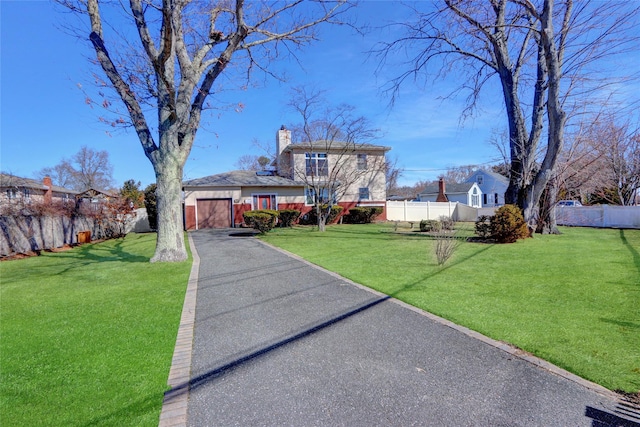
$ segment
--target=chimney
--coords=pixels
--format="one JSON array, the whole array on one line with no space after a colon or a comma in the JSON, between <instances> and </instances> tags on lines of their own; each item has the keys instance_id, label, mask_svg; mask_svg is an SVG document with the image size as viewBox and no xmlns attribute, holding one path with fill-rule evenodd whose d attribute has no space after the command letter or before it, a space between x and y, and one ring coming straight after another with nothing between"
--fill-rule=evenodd
<instances>
[{"instance_id":1,"label":"chimney","mask_svg":"<svg viewBox=\"0 0 640 427\"><path fill-rule=\"evenodd\" d=\"M291 176L289 161L289 157L283 154L284 149L291 144L291 131L287 129L283 124L276 134L276 160L277 174L280 176L284 176L288 177Z\"/></svg>"},{"instance_id":2,"label":"chimney","mask_svg":"<svg viewBox=\"0 0 640 427\"><path fill-rule=\"evenodd\" d=\"M46 175L43 179L43 183L46 188L44 196L44 199L45 203L50 204L52 201L52 181L50 177Z\"/></svg>"},{"instance_id":3,"label":"chimney","mask_svg":"<svg viewBox=\"0 0 640 427\"><path fill-rule=\"evenodd\" d=\"M436 202L447 202L449 201L446 195L446 190L444 178L440 178L438 183L439 189L438 195L436 199Z\"/></svg>"}]
</instances>

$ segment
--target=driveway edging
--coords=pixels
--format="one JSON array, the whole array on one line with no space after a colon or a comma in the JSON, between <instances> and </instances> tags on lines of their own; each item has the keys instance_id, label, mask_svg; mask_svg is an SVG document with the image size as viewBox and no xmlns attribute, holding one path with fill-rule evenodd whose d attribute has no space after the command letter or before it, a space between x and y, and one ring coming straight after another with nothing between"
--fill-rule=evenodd
<instances>
[{"instance_id":1,"label":"driveway edging","mask_svg":"<svg viewBox=\"0 0 640 427\"><path fill-rule=\"evenodd\" d=\"M172 388L164 394L162 410L159 421L159 427L187 427L187 414L193 345L195 322L196 301L200 259L190 234L187 234L193 261L187 287L171 366L167 383Z\"/></svg>"}]
</instances>

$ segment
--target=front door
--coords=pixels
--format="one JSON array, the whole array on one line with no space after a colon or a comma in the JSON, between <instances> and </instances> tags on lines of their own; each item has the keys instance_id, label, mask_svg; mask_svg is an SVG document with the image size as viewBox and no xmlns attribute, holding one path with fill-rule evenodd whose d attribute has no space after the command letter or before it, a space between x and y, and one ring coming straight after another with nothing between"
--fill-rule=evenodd
<instances>
[{"instance_id":1,"label":"front door","mask_svg":"<svg viewBox=\"0 0 640 427\"><path fill-rule=\"evenodd\" d=\"M276 210L275 201L275 195L254 195L254 209L259 210Z\"/></svg>"}]
</instances>

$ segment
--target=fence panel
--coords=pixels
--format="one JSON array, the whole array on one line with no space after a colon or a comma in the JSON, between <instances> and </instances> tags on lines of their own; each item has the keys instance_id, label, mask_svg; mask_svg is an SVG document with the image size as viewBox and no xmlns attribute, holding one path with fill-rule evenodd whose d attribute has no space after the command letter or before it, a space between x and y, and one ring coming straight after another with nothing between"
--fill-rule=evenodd
<instances>
[{"instance_id":1,"label":"fence panel","mask_svg":"<svg viewBox=\"0 0 640 427\"><path fill-rule=\"evenodd\" d=\"M456 202L431 202L387 201L387 220L394 221L418 221L430 219L438 219L442 216L450 217L458 221L475 221L477 215L476 209ZM463 219L460 219L461 215Z\"/></svg>"},{"instance_id":2,"label":"fence panel","mask_svg":"<svg viewBox=\"0 0 640 427\"><path fill-rule=\"evenodd\" d=\"M601 205L599 206L588 206L580 207L558 206L556 212L558 225L597 227L640 228L640 206L621 206Z\"/></svg>"}]
</instances>

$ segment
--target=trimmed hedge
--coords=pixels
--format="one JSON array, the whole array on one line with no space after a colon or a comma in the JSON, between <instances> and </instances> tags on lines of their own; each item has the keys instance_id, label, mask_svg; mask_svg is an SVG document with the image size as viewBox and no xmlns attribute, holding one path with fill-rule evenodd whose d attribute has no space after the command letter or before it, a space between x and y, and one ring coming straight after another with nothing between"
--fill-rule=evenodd
<instances>
[{"instance_id":1,"label":"trimmed hedge","mask_svg":"<svg viewBox=\"0 0 640 427\"><path fill-rule=\"evenodd\" d=\"M278 211L272 210L254 210L252 211L248 211L243 213L243 217L246 225L250 226L252 228L258 230L262 234L267 232L274 228L277 222L279 214Z\"/></svg>"},{"instance_id":2,"label":"trimmed hedge","mask_svg":"<svg viewBox=\"0 0 640 427\"><path fill-rule=\"evenodd\" d=\"M370 223L379 215L383 212L383 207L352 207L348 212L343 218L343 222L353 224L363 224Z\"/></svg>"},{"instance_id":3,"label":"trimmed hedge","mask_svg":"<svg viewBox=\"0 0 640 427\"><path fill-rule=\"evenodd\" d=\"M491 218L490 221L492 233L492 237L501 243L514 243L519 239L523 239L529 237L529 231L521 210L517 206L508 204L499 208Z\"/></svg>"},{"instance_id":4,"label":"trimmed hedge","mask_svg":"<svg viewBox=\"0 0 640 427\"><path fill-rule=\"evenodd\" d=\"M300 210L285 209L279 211L279 227L290 227L297 222L301 214Z\"/></svg>"},{"instance_id":5,"label":"trimmed hedge","mask_svg":"<svg viewBox=\"0 0 640 427\"><path fill-rule=\"evenodd\" d=\"M300 219L300 223L304 225L318 225L318 220L316 212L316 207L314 206L310 212L309 212ZM344 208L338 205L332 205L330 213L327 219L326 224L330 224L336 221L336 220L342 212ZM326 205L322 207L326 210Z\"/></svg>"}]
</instances>

